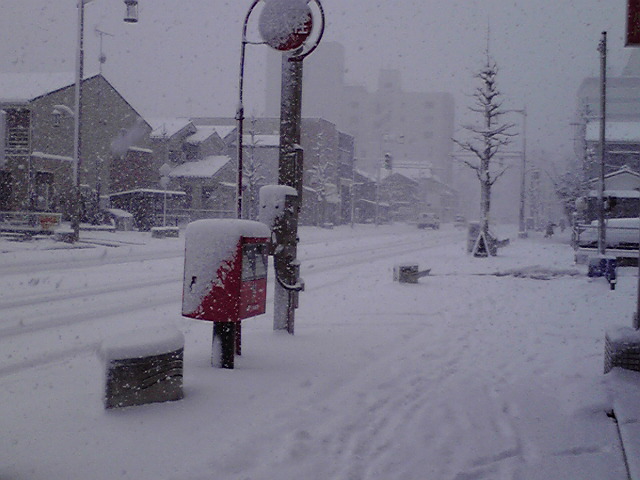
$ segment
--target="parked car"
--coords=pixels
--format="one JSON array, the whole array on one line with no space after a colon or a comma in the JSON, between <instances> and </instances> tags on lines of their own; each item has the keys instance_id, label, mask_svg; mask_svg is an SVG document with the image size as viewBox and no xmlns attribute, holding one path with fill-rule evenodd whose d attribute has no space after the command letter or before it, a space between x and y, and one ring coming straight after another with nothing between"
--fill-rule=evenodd
<instances>
[{"instance_id":1,"label":"parked car","mask_svg":"<svg viewBox=\"0 0 640 480\"><path fill-rule=\"evenodd\" d=\"M417 227L420 229L430 228L433 229L439 229L440 225L439 217L435 214L431 213L423 213L419 215L417 223Z\"/></svg>"},{"instance_id":2,"label":"parked car","mask_svg":"<svg viewBox=\"0 0 640 480\"><path fill-rule=\"evenodd\" d=\"M611 248L627 250L636 250L638 247L640 220L636 217L630 218L614 218L606 220L606 248ZM598 227L598 221L594 220L589 224L585 224L577 225L576 229L577 237L577 246L583 248L597 248L599 232Z\"/></svg>"},{"instance_id":3,"label":"parked car","mask_svg":"<svg viewBox=\"0 0 640 480\"><path fill-rule=\"evenodd\" d=\"M454 226L457 227L466 227L467 223L467 221L465 217L461 215L456 215L454 221Z\"/></svg>"}]
</instances>

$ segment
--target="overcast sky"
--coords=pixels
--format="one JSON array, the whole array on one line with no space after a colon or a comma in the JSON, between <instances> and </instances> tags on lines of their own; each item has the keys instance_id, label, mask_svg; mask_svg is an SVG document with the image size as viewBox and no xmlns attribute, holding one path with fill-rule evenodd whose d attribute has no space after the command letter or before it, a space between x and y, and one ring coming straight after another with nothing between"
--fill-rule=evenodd
<instances>
[{"instance_id":1,"label":"overcast sky","mask_svg":"<svg viewBox=\"0 0 640 480\"><path fill-rule=\"evenodd\" d=\"M406 91L450 91L457 99L457 124L461 124L475 84L472 73L481 65L490 30L490 51L500 67L499 84L507 108L528 108L527 142L532 151L569 153L572 147L571 128L576 102L576 91L583 77L599 75L598 43L603 29L609 33L609 75L619 75L631 51L624 47L625 0L392 0L321 0L327 17L326 40L341 42L345 47L348 67L347 82L375 88L379 68L401 68L404 87ZM139 0L140 22L132 25L121 22L125 11L123 0L94 0L85 8L86 71L97 71L99 38L95 33L96 27L115 36L104 38L105 75L144 116L198 115L234 116L236 106L242 22L252 2L248 0ZM77 22L76 0L2 0L0 55L0 71L74 71ZM264 58L266 46L250 46L247 51L245 107L249 114L261 115L263 107ZM512 121L521 122L517 114Z\"/></svg>"}]
</instances>

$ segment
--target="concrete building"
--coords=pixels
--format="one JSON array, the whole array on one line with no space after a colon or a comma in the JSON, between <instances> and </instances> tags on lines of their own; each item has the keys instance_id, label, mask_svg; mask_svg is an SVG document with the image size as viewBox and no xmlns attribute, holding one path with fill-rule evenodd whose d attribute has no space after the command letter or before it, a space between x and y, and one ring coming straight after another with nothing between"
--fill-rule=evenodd
<instances>
[{"instance_id":1,"label":"concrete building","mask_svg":"<svg viewBox=\"0 0 640 480\"><path fill-rule=\"evenodd\" d=\"M628 62L620 76L611 76L607 77L605 141L605 172L608 173L619 169L626 165L636 171L640 171L640 51L632 49ZM577 93L577 111L575 147L577 156L584 159L586 175L590 178L599 175L600 167L599 151L600 139L600 78L593 77L584 79Z\"/></svg>"},{"instance_id":2,"label":"concrete building","mask_svg":"<svg viewBox=\"0 0 640 480\"><path fill-rule=\"evenodd\" d=\"M303 194L303 203L300 220L304 224L344 223L350 220L350 210L343 205L343 196L348 194L352 180L352 171L354 162L353 139L348 135L339 131L333 123L319 118L303 118L301 126L301 145L304 149ZM244 215L248 217L255 215L258 201L257 193L262 185L278 184L279 140L280 123L278 118L255 118L246 120L244 126L243 153ZM234 167L237 155L236 120L228 117L190 118L196 128L214 127L220 130L227 129L227 133L223 135L226 145L225 155L232 159Z\"/></svg>"},{"instance_id":3,"label":"concrete building","mask_svg":"<svg viewBox=\"0 0 640 480\"><path fill-rule=\"evenodd\" d=\"M385 153L391 153L397 166L406 165L430 166L433 173L444 183L451 184L454 119L454 99L450 93L407 92L403 89L400 70L380 70L376 91L370 92L363 86L345 84L345 55L343 46L334 42L323 42L314 53L304 60L302 117L320 117L335 123L338 129L354 136L355 154L359 161L359 167L373 173L380 167ZM277 52L269 52L267 60L267 79L266 106L268 115L279 116L281 58Z\"/></svg>"}]
</instances>

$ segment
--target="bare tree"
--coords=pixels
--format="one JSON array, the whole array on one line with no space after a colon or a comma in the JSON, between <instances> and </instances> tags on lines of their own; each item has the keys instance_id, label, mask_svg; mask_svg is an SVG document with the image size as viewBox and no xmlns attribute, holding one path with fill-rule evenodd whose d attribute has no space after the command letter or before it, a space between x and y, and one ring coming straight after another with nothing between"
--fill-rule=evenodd
<instances>
[{"instance_id":1,"label":"bare tree","mask_svg":"<svg viewBox=\"0 0 640 480\"><path fill-rule=\"evenodd\" d=\"M321 158L321 160L315 165L309 169L312 185L318 196L318 199L320 203L320 217L319 222L322 227L326 222L326 209L329 197L336 191L333 176L335 169L335 164L326 158Z\"/></svg>"},{"instance_id":2,"label":"bare tree","mask_svg":"<svg viewBox=\"0 0 640 480\"><path fill-rule=\"evenodd\" d=\"M243 165L243 175L245 194L247 197L247 218L253 220L258 218L259 188L264 183L264 176L260 174L261 164L255 154L255 149L259 142L256 138L256 121L254 117L251 120L251 129L250 134L251 138L249 146L249 154L247 160Z\"/></svg>"},{"instance_id":3,"label":"bare tree","mask_svg":"<svg viewBox=\"0 0 640 480\"><path fill-rule=\"evenodd\" d=\"M463 150L471 153L471 159L462 159L463 163L476 172L481 188L481 197L480 201L481 219L480 233L486 242L490 241L489 228L489 220L491 204L491 190L496 181L504 174L508 167L492 161L501 149L510 143L510 137L514 136L509 130L516 125L512 123L502 123L499 118L507 112L502 109L501 94L497 87L496 79L498 72L498 67L487 51L485 64L474 77L480 79L480 85L473 94L474 103L469 110L480 115L480 120L475 124L462 126L469 134L467 140L452 140ZM485 248L490 254L494 254L495 250L485 243Z\"/></svg>"},{"instance_id":4,"label":"bare tree","mask_svg":"<svg viewBox=\"0 0 640 480\"><path fill-rule=\"evenodd\" d=\"M553 184L555 192L561 203L563 208L563 212L569 221L572 222L576 208L576 203L577 199L585 195L589 188L589 182L584 170L584 161L576 157L567 159L563 171L555 165L551 166L551 171L547 172L550 179Z\"/></svg>"}]
</instances>

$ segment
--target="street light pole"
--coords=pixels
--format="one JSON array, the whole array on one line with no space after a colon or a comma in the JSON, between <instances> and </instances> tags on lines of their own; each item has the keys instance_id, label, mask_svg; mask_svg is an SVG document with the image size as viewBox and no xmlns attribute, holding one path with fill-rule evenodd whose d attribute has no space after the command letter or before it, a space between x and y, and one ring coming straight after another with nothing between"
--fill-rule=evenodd
<instances>
[{"instance_id":1,"label":"street light pole","mask_svg":"<svg viewBox=\"0 0 640 480\"><path fill-rule=\"evenodd\" d=\"M84 63L84 5L94 0L77 0L77 7L78 10L77 25L76 64L74 98L75 103L74 118L74 132L73 175L74 188L73 195L74 202L72 213L72 224L73 234L72 241L75 242L79 240L79 235L81 216L82 211L81 204L81 191L80 184L81 162L82 139L81 135L82 119L82 108L81 110L83 84L82 86ZM124 21L130 23L135 23L138 21L137 14L137 0L124 0L127 9Z\"/></svg>"},{"instance_id":2,"label":"street light pole","mask_svg":"<svg viewBox=\"0 0 640 480\"><path fill-rule=\"evenodd\" d=\"M73 242L79 241L79 234L81 211L81 202L80 179L81 157L82 140L81 135L81 110L82 86L84 55L84 40L83 36L84 24L84 6L87 0L79 0L77 5L78 11L76 57L76 69L74 97L75 101L74 122L74 142L73 165L73 173L74 189L73 193L74 203L72 216Z\"/></svg>"},{"instance_id":3,"label":"street light pole","mask_svg":"<svg viewBox=\"0 0 640 480\"><path fill-rule=\"evenodd\" d=\"M255 7L262 0L254 0L247 13L243 25L242 34L240 62L239 83L238 93L239 98L236 115L237 127L237 176L236 199L236 218L242 219L242 196L243 192L242 188L243 176L243 133L244 111L243 98L244 80L245 53L247 44L261 44L264 42L249 42L247 39L247 30L250 17Z\"/></svg>"},{"instance_id":4,"label":"street light pole","mask_svg":"<svg viewBox=\"0 0 640 480\"><path fill-rule=\"evenodd\" d=\"M521 157L522 161L521 171L520 186L519 217L519 232L518 234L519 238L527 238L528 236L526 221L526 152L526 142L527 120L527 115L526 106L521 109L515 109L505 110L505 112L511 112L521 114L523 118L523 136L522 153Z\"/></svg>"},{"instance_id":5,"label":"street light pole","mask_svg":"<svg viewBox=\"0 0 640 480\"><path fill-rule=\"evenodd\" d=\"M598 244L598 253L603 256L606 252L606 229L604 207L605 169L606 109L606 68L607 46L607 32L602 32L602 38L598 48L600 55L601 62L600 81L601 92L600 93L600 137L599 147L600 165L600 172L598 198L598 223L599 227Z\"/></svg>"},{"instance_id":6,"label":"street light pole","mask_svg":"<svg viewBox=\"0 0 640 480\"><path fill-rule=\"evenodd\" d=\"M526 223L525 212L526 186L526 136L527 116L526 107L519 111L523 117L523 136L522 159L522 166L521 177L520 194L519 217L519 238L525 238L528 236Z\"/></svg>"}]
</instances>

